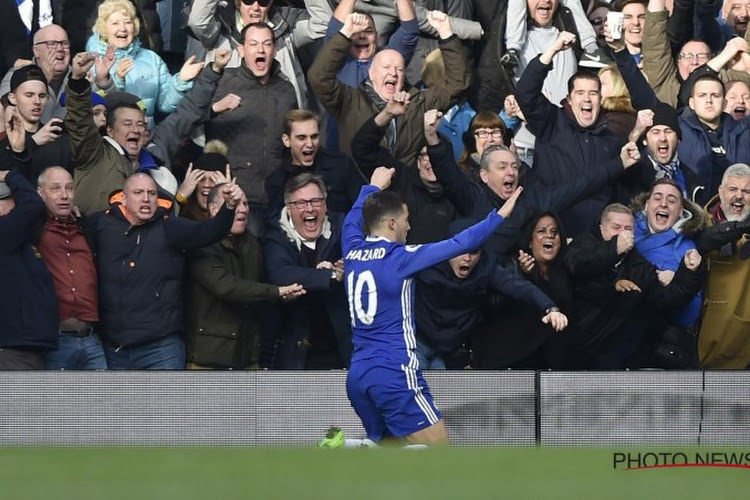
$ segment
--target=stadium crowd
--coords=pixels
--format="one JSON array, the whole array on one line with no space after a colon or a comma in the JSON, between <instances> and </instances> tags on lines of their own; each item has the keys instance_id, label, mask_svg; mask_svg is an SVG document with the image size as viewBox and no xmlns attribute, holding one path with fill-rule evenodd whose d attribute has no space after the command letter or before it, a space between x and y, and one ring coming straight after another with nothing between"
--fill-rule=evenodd
<instances>
[{"instance_id":1,"label":"stadium crowd","mask_svg":"<svg viewBox=\"0 0 750 500\"><path fill-rule=\"evenodd\" d=\"M346 369L352 356L352 324L372 322L374 293L366 279L354 279L343 261L378 259L376 254L342 255L342 226L362 187L386 167L393 170L388 190L398 194L408 210L408 222L388 219L381 230L416 246L450 238L499 209L523 186L514 208L483 246L418 272L414 280L415 353L421 369L745 369L750 367L750 73L750 0L391 0L192 0L182 14L190 39L181 66L172 68L164 61L156 0L17 0L0 22L2 120L0 140L0 369L316 369Z\"/></svg>"}]
</instances>

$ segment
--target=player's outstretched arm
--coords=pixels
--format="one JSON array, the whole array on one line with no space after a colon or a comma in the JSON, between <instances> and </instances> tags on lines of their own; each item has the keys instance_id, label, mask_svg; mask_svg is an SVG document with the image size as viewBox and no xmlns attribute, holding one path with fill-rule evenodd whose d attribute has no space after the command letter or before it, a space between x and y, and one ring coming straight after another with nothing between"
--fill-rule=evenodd
<instances>
[{"instance_id":1,"label":"player's outstretched arm","mask_svg":"<svg viewBox=\"0 0 750 500\"><path fill-rule=\"evenodd\" d=\"M519 197L523 191L523 187L519 185L512 195L507 199L503 205L498 211L497 213L505 219L509 217L512 212Z\"/></svg>"}]
</instances>

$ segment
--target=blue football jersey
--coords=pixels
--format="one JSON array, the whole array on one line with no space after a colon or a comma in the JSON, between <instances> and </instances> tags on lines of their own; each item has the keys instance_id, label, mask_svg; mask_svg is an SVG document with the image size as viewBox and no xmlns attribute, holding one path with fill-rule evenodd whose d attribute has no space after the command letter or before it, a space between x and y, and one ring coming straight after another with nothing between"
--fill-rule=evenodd
<instances>
[{"instance_id":1,"label":"blue football jersey","mask_svg":"<svg viewBox=\"0 0 750 500\"><path fill-rule=\"evenodd\" d=\"M466 252L479 248L492 233L503 222L503 217L493 210L484 220L449 239L425 245L406 245L379 237L365 237L362 208L367 197L380 190L374 186L365 184L345 220L342 232L342 239L345 273L345 284L349 304L354 346L352 362L381 357L388 363L400 364L413 369L417 369L414 310L414 289L413 276L422 270Z\"/></svg>"}]
</instances>

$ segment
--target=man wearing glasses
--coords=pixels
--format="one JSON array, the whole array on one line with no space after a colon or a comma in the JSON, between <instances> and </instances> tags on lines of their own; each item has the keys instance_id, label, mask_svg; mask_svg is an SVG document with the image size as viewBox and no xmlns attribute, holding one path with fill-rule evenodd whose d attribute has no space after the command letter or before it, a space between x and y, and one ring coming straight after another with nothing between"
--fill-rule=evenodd
<instances>
[{"instance_id":1,"label":"man wearing glasses","mask_svg":"<svg viewBox=\"0 0 750 500\"><path fill-rule=\"evenodd\" d=\"M669 14L666 8L666 0L650 0L647 8L646 21L648 28L644 31L642 44L643 62L643 72L659 100L679 109L688 105L689 92L680 96L680 88L694 70L711 60L711 50L705 42L700 40L689 40L681 47L677 56L673 59L667 35L667 26L669 18ZM736 79L723 69L719 75L724 82Z\"/></svg>"},{"instance_id":2,"label":"man wearing glasses","mask_svg":"<svg viewBox=\"0 0 750 500\"><path fill-rule=\"evenodd\" d=\"M48 100L41 118L42 123L48 123L52 117L65 118L65 108L60 105L58 98L67 81L70 69L70 44L68 35L63 28L54 24L41 28L33 37L33 57L32 61L21 59L16 61L13 68L6 73L0 85L0 96L10 91L10 84L13 73L20 67L30 64L35 64L41 68L48 83Z\"/></svg>"},{"instance_id":3,"label":"man wearing glasses","mask_svg":"<svg viewBox=\"0 0 750 500\"><path fill-rule=\"evenodd\" d=\"M344 274L341 244L341 232L344 215L327 210L327 188L321 177L308 173L304 173L292 178L287 184L284 193L285 206L275 224L267 229L263 239L264 258L269 282L278 285L297 283L304 287L307 295L283 307L280 332L284 332L284 337L278 340L276 367L282 369L338 369L348 367L352 349L350 323L343 280Z\"/></svg>"}]
</instances>

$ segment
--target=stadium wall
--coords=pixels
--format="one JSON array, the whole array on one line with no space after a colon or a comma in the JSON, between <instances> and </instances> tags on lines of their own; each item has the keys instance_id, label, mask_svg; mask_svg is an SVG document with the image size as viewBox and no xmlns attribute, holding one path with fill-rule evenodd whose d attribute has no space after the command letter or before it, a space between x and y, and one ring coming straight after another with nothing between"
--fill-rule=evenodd
<instances>
[{"instance_id":1,"label":"stadium wall","mask_svg":"<svg viewBox=\"0 0 750 500\"><path fill-rule=\"evenodd\" d=\"M313 446L331 425L341 426L349 436L362 437L362 428L345 395L345 372L0 372L0 445L83 446ZM426 378L445 417L451 439L456 445L473 446L683 445L750 445L750 372L548 372L514 371L492 372L468 371L464 372L426 372Z\"/></svg>"}]
</instances>

